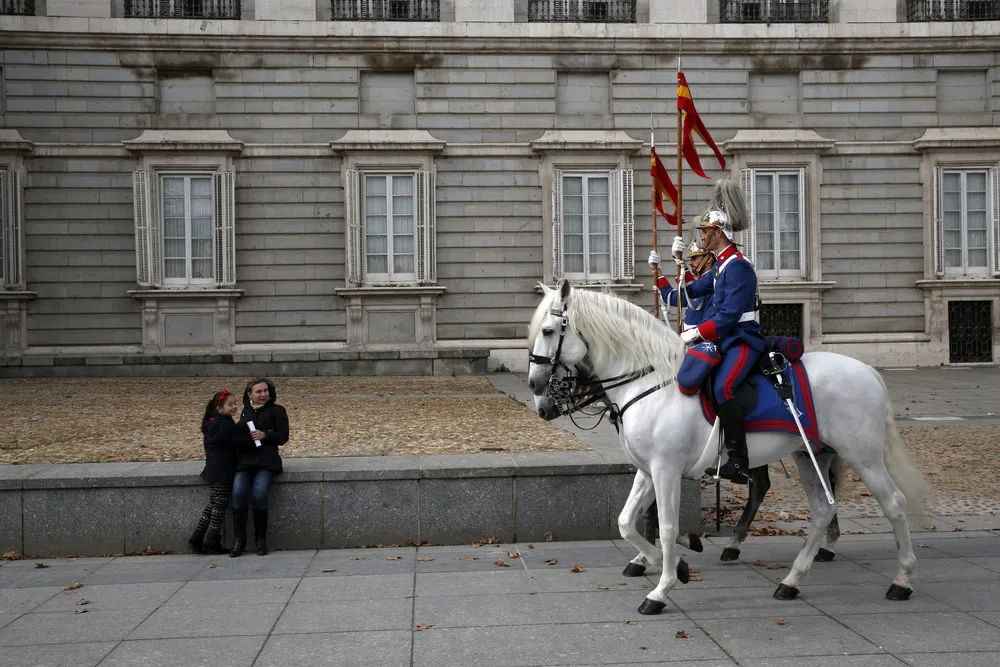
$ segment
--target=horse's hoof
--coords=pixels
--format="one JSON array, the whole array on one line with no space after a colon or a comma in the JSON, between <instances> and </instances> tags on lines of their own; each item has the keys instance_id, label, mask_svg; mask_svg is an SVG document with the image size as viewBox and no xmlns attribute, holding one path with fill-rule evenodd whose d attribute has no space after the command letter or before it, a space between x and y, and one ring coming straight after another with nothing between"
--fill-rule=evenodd
<instances>
[{"instance_id":1,"label":"horse's hoof","mask_svg":"<svg viewBox=\"0 0 1000 667\"><path fill-rule=\"evenodd\" d=\"M660 614L665 607L665 603L648 599L647 597L638 608L638 612L643 615L655 615Z\"/></svg>"},{"instance_id":2,"label":"horse's hoof","mask_svg":"<svg viewBox=\"0 0 1000 667\"><path fill-rule=\"evenodd\" d=\"M780 600L792 600L796 598L799 593L799 589L795 587L786 585L782 583L778 586L773 595L774 598Z\"/></svg>"},{"instance_id":3,"label":"horse's hoof","mask_svg":"<svg viewBox=\"0 0 1000 667\"><path fill-rule=\"evenodd\" d=\"M740 549L735 548L731 547L726 547L723 551L720 557L720 560L725 562L737 560L740 555Z\"/></svg>"},{"instance_id":4,"label":"horse's hoof","mask_svg":"<svg viewBox=\"0 0 1000 667\"><path fill-rule=\"evenodd\" d=\"M829 562L833 560L836 554L834 552L824 548L820 548L817 553L814 559L815 562Z\"/></svg>"},{"instance_id":5,"label":"horse's hoof","mask_svg":"<svg viewBox=\"0 0 1000 667\"><path fill-rule=\"evenodd\" d=\"M689 534L689 549L700 554L703 550L703 545L699 535L697 534Z\"/></svg>"},{"instance_id":6,"label":"horse's hoof","mask_svg":"<svg viewBox=\"0 0 1000 667\"><path fill-rule=\"evenodd\" d=\"M886 594L886 599L896 601L904 601L909 599L913 591L912 588L900 586L896 584L892 584Z\"/></svg>"},{"instance_id":7,"label":"horse's hoof","mask_svg":"<svg viewBox=\"0 0 1000 667\"><path fill-rule=\"evenodd\" d=\"M688 564L681 558L678 562L676 570L678 579L681 583L686 584L690 581L690 572Z\"/></svg>"},{"instance_id":8,"label":"horse's hoof","mask_svg":"<svg viewBox=\"0 0 1000 667\"><path fill-rule=\"evenodd\" d=\"M641 576L645 573L646 567L642 565L635 563L630 562L623 570L623 575L627 577L637 577Z\"/></svg>"}]
</instances>

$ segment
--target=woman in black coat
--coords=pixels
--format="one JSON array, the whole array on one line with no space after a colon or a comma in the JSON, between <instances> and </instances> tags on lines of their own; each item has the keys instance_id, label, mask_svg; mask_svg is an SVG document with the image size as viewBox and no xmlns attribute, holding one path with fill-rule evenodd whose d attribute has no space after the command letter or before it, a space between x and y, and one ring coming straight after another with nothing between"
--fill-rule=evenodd
<instances>
[{"instance_id":1,"label":"woman in black coat","mask_svg":"<svg viewBox=\"0 0 1000 667\"><path fill-rule=\"evenodd\" d=\"M289 440L289 426L287 414L283 407L275 403L276 393L274 383L265 378L253 378L248 382L243 399L243 409L240 419L240 426L249 431L254 443L253 447L242 449L238 452L232 498L235 544L229 556L236 557L241 555L246 545L246 524L249 502L252 496L255 545L259 555L267 555L266 537L268 514L268 493L274 476L282 472L282 464L279 448Z\"/></svg>"},{"instance_id":2,"label":"woman in black coat","mask_svg":"<svg viewBox=\"0 0 1000 667\"><path fill-rule=\"evenodd\" d=\"M234 420L240 408L237 396L225 389L213 396L206 406L201 427L204 436L205 466L200 476L210 484L209 500L189 541L190 548L197 553L223 553L227 551L222 545L222 526L225 510L228 504L234 476L237 452L241 448L252 448L254 444L247 430L239 426Z\"/></svg>"}]
</instances>

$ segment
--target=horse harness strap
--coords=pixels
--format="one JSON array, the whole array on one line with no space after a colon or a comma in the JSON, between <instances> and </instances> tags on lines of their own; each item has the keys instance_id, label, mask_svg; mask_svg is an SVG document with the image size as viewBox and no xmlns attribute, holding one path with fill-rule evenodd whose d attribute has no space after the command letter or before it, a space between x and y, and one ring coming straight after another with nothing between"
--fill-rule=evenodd
<instances>
[{"instance_id":1,"label":"horse harness strap","mask_svg":"<svg viewBox=\"0 0 1000 667\"><path fill-rule=\"evenodd\" d=\"M631 399L625 405L619 408L613 403L609 409L609 419L618 431L620 422L622 422L623 416L627 409L639 401L669 384L657 384L647 389ZM653 371L652 366L646 370Z\"/></svg>"}]
</instances>

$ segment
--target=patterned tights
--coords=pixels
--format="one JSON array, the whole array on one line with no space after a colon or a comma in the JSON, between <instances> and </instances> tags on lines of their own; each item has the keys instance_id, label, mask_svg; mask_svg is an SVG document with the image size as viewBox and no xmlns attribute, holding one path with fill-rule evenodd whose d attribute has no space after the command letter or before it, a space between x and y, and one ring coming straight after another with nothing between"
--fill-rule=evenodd
<instances>
[{"instance_id":1,"label":"patterned tights","mask_svg":"<svg viewBox=\"0 0 1000 667\"><path fill-rule=\"evenodd\" d=\"M229 503L231 484L224 482L210 482L209 501L202 513L196 528L196 532L203 532L208 535L221 535L225 511Z\"/></svg>"}]
</instances>

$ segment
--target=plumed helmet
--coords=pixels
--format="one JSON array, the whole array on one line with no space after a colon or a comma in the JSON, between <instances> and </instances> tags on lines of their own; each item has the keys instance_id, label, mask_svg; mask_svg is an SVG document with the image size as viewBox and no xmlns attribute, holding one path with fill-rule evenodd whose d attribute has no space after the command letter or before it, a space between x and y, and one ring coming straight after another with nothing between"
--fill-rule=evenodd
<instances>
[{"instance_id":1,"label":"plumed helmet","mask_svg":"<svg viewBox=\"0 0 1000 667\"><path fill-rule=\"evenodd\" d=\"M688 257L693 258L703 256L709 252L705 249L700 247L697 242L692 242L688 250Z\"/></svg>"},{"instance_id":2,"label":"plumed helmet","mask_svg":"<svg viewBox=\"0 0 1000 667\"><path fill-rule=\"evenodd\" d=\"M699 223L698 227L702 229L716 227L722 230L729 240L734 240L733 232L733 228L729 217L725 211L719 210L709 210Z\"/></svg>"},{"instance_id":3,"label":"plumed helmet","mask_svg":"<svg viewBox=\"0 0 1000 667\"><path fill-rule=\"evenodd\" d=\"M744 194L738 184L730 179L719 179L716 184L712 199L702 218L699 227L720 227L730 240L734 240L734 232L741 232L749 228L750 220L750 214L746 206Z\"/></svg>"}]
</instances>

